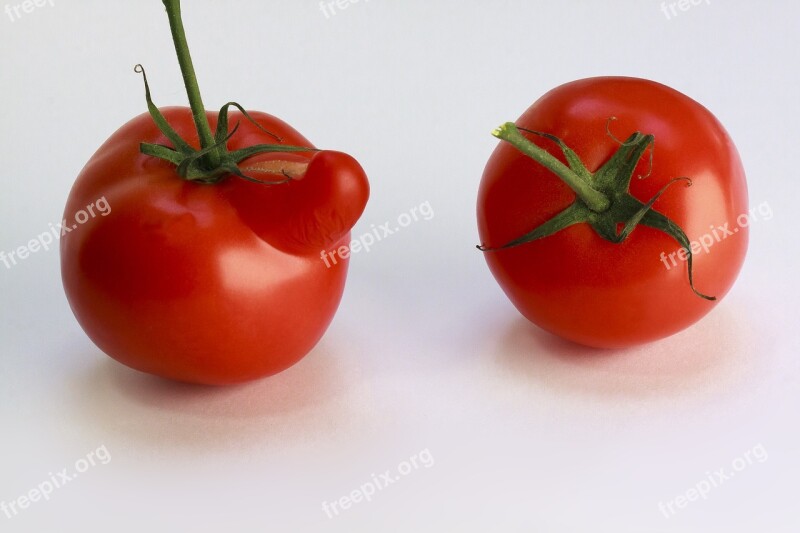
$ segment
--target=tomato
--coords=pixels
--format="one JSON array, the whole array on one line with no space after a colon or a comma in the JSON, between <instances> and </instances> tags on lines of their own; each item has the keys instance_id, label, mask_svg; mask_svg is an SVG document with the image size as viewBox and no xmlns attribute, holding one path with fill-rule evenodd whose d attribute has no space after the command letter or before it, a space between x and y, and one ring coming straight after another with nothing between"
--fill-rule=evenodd
<instances>
[{"instance_id":1,"label":"tomato","mask_svg":"<svg viewBox=\"0 0 800 533\"><path fill-rule=\"evenodd\" d=\"M342 295L347 267L346 259L327 269L319 252L349 243L349 231L364 209L369 189L363 170L352 157L336 152L269 153L252 157L241 168L292 168L297 174L286 184L268 186L231 177L216 185L193 183L176 177L174 166L139 153L139 140L161 144L167 142L148 114L133 119L114 134L89 161L75 183L66 206L67 218L103 196L111 211L70 232L61 242L62 278L70 306L87 335L107 354L134 369L178 380L209 384L225 384L248 380L282 371L300 359L318 342L331 321ZM261 125L293 145L312 146L300 134L277 118L261 113L250 113ZM234 149L275 140L244 119L229 144ZM190 108L164 109L164 115L180 135L197 142ZM216 125L216 114L208 113L210 123Z\"/></svg>"},{"instance_id":2,"label":"tomato","mask_svg":"<svg viewBox=\"0 0 800 533\"><path fill-rule=\"evenodd\" d=\"M80 325L95 344L109 356L137 370L176 380L215 385L236 383L274 374L294 364L313 348L329 326L342 296L347 270L346 257L329 268L321 258L321 252L349 244L350 231L364 210L370 192L366 175L355 159L341 152L316 150L300 133L276 117L261 112L248 112L235 103L226 104L219 112L207 112L203 106L185 38L178 0L164 0L191 106L158 109L151 100L149 84L144 76L149 113L136 117L113 134L92 157L78 177L66 203L65 220L101 200L107 210L68 233L61 241L62 280L69 303Z\"/></svg>"},{"instance_id":3,"label":"tomato","mask_svg":"<svg viewBox=\"0 0 800 533\"><path fill-rule=\"evenodd\" d=\"M744 170L734 144L720 122L703 106L677 91L653 81L621 77L598 77L571 82L553 89L534 103L516 122L500 128L495 135L503 139L490 158L483 174L477 201L478 230L487 265L509 299L526 318L543 329L574 342L598 348L622 348L663 338L686 328L707 314L730 291L744 260L748 239L747 223L748 202Z\"/></svg>"}]
</instances>

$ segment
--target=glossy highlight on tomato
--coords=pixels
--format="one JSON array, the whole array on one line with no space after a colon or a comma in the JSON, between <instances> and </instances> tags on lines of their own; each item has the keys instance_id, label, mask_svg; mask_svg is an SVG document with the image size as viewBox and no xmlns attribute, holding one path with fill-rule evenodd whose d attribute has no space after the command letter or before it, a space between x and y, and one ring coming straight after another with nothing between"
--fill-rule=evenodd
<instances>
[{"instance_id":1,"label":"glossy highlight on tomato","mask_svg":"<svg viewBox=\"0 0 800 533\"><path fill-rule=\"evenodd\" d=\"M561 337L593 347L622 348L659 339L683 330L711 311L731 288L744 261L748 239L747 227L736 227L736 232L706 251L694 249L691 272L684 261L663 260L724 225L734 228L738 217L749 212L745 175L736 147L719 121L702 105L671 88L649 80L621 77L600 77L575 81L558 87L541 97L513 124L498 130L498 136L517 142L501 142L486 165L479 191L477 209L479 237L489 269L513 304L528 320ZM576 155L588 173L580 187L603 189L597 183L599 170L640 139L640 151L617 159L620 166L630 165L629 194L595 194L587 190L580 194L550 169L518 149L534 143L531 153L545 151L559 162L553 168L566 168L572 164L566 154ZM534 231L576 203L587 220L597 222L594 226L579 216L558 225L558 232ZM611 201L611 211L600 195ZM682 230L687 240L678 242Z\"/></svg>"}]
</instances>

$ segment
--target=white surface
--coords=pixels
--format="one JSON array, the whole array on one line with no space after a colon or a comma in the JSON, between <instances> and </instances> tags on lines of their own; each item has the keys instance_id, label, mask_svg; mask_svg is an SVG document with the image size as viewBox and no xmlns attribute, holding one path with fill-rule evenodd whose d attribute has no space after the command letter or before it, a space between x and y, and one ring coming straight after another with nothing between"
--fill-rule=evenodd
<instances>
[{"instance_id":1,"label":"white surface","mask_svg":"<svg viewBox=\"0 0 800 533\"><path fill-rule=\"evenodd\" d=\"M57 252L38 253L10 271L0 266L2 356L0 362L0 501L10 502L103 444L111 457L12 519L0 513L0 531L318 531L775 532L797 532L796 491L799 470L797 230L792 211L800 189L794 168L799 134L797 3L788 0L704 2L667 21L657 0L603 2L363 0L326 19L315 0L194 2L184 5L187 29L207 107L214 108L231 99L287 119L317 145L349 152L359 159L371 177L373 197L355 233L387 221L428 200L436 213L354 258L344 302L324 341L301 363L277 377L230 389L206 389L170 384L127 370L100 353L77 327L61 290ZM747 169L752 205L769 202L775 218L753 226L748 260L733 292L709 317L679 336L640 349L594 356L540 332L521 319L491 277L475 244L474 202L482 169L496 142L488 133L499 123L514 119L544 91L572 79L607 73L657 79L701 101L719 117L736 141ZM91 154L117 127L146 108L134 63L146 64L158 105L186 103L161 2L54 1L13 22L0 12L1 145L0 250L12 250L58 222L72 181ZM426 448L434 462L330 519L321 503L334 501ZM769 455L667 519L657 505L668 502L760 445Z\"/></svg>"}]
</instances>

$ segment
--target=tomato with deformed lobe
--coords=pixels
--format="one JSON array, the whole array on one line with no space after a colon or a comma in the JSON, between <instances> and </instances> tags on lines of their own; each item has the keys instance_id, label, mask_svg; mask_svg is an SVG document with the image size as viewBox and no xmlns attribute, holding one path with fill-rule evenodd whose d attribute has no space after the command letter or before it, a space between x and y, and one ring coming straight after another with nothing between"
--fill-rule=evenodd
<instances>
[{"instance_id":1,"label":"tomato with deformed lobe","mask_svg":"<svg viewBox=\"0 0 800 533\"><path fill-rule=\"evenodd\" d=\"M316 345L332 321L343 293L348 264L345 258L330 269L320 259L320 252L349 243L350 231L364 210L370 192L367 177L355 158L340 152L316 149L304 136L279 118L229 102L217 112L206 111L194 69L182 19L180 0L163 0L190 107L159 108L154 104L144 66L136 65L134 71L142 75L148 112L120 127L99 149L79 174L66 203L66 218L101 198L109 208L99 217L61 240L61 273L66 296L76 318L91 340L109 356L136 370L180 381L213 385L233 384L275 374L297 362Z\"/></svg>"},{"instance_id":2,"label":"tomato with deformed lobe","mask_svg":"<svg viewBox=\"0 0 800 533\"><path fill-rule=\"evenodd\" d=\"M312 349L330 324L342 296L348 261L344 259L330 269L320 260L320 251L349 243L349 233L365 206L370 191L364 171L352 157L335 151L273 152L256 155L240 164L242 172L271 179L292 177L278 186L255 183L231 176L214 185L195 183L178 178L173 165L140 153L139 141L169 144L147 113L132 120L113 135L88 162L71 191L65 211L68 215L104 196L110 208L109 215L91 221L61 240L62 278L70 306L87 335L108 355L135 369L177 380L208 384L231 384L273 374L291 366ZM229 118L240 126L228 143L232 150L276 140L235 112ZM251 117L287 145L312 147L307 140L287 124L268 114L252 112ZM165 117L181 136L198 145L190 108L163 109ZM217 113L207 113L211 126L216 127Z\"/></svg>"}]
</instances>

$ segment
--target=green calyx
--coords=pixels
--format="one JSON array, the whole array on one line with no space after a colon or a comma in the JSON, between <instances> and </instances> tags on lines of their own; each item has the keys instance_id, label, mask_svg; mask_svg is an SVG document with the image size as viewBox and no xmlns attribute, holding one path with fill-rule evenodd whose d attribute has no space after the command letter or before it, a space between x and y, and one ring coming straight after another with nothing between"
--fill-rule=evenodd
<instances>
[{"instance_id":1,"label":"green calyx","mask_svg":"<svg viewBox=\"0 0 800 533\"><path fill-rule=\"evenodd\" d=\"M638 163L655 141L654 136L635 132L624 141L617 152L599 169L593 173L588 170L575 152L560 139L550 134L520 128L510 122L501 126L493 132L494 136L509 143L522 153L541 164L557 176L575 192L577 198L570 206L524 235L496 248L477 246L481 251L494 251L514 247L547 237L575 224L588 223L601 237L615 244L625 241L638 225L648 226L669 235L686 251L690 287L696 295L707 300L717 300L712 296L708 296L695 289L693 281L693 259L689 239L680 226L652 207L656 200L674 183L682 182L691 187L692 181L687 177L678 177L671 180L647 202L643 203L630 194L629 189L632 176ZM525 137L522 132L548 139L559 146L568 164L564 165L560 160Z\"/></svg>"},{"instance_id":2,"label":"green calyx","mask_svg":"<svg viewBox=\"0 0 800 533\"><path fill-rule=\"evenodd\" d=\"M169 20L171 31L200 143L200 149L195 149L176 132L153 102L146 73L142 65L136 65L134 71L143 75L148 111L161 132L174 146L146 143L140 143L140 150L143 154L164 160L175 165L180 176L189 181L206 184L214 184L231 175L253 182L269 185L284 183L293 178L285 170L279 180L261 180L245 174L238 165L244 160L258 154L276 152L317 151L313 148L276 144L260 144L233 151L228 150L227 143L238 129L238 124L229 130L228 111L231 106L237 108L247 120L280 143L282 139L265 129L252 118L242 106L235 102L229 102L220 109L216 131L212 132L202 99L187 42L181 16L180 0L163 0Z\"/></svg>"}]
</instances>

